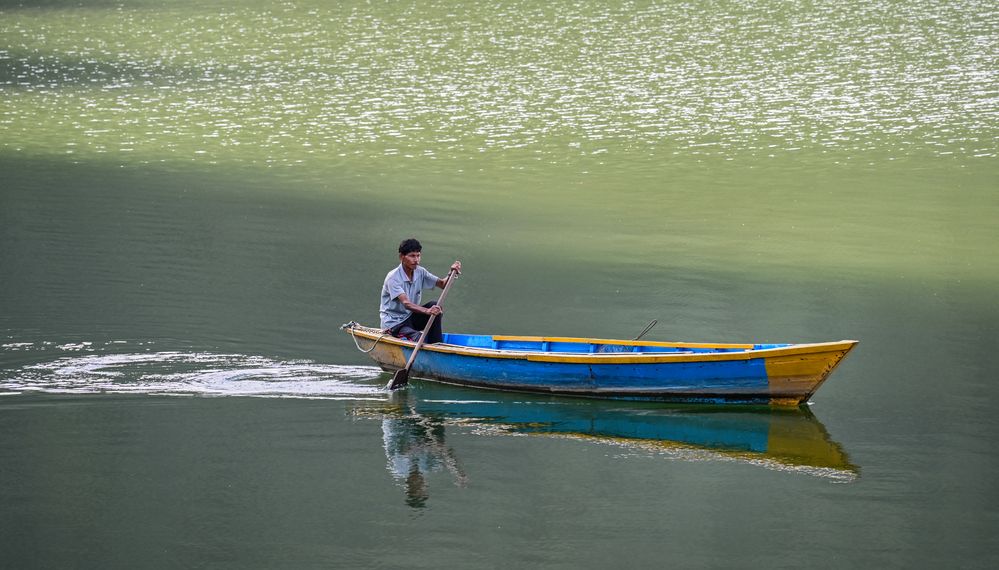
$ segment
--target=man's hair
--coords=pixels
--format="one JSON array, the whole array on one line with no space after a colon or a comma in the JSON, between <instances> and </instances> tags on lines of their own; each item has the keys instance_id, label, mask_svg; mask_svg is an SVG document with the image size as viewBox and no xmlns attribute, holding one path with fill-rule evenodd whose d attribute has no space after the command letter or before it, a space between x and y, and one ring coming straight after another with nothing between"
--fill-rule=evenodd
<instances>
[{"instance_id":1,"label":"man's hair","mask_svg":"<svg viewBox=\"0 0 999 570\"><path fill-rule=\"evenodd\" d=\"M422 252L422 246L419 241L414 238L410 238L402 241L399 246L399 255L406 255L413 252Z\"/></svg>"}]
</instances>

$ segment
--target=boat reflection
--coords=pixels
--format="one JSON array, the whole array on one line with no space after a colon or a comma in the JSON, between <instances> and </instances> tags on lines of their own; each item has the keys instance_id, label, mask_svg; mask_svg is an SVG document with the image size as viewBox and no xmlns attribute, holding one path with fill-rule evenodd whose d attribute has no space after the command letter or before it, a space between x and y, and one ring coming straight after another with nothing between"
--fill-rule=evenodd
<instances>
[{"instance_id":1,"label":"boat reflection","mask_svg":"<svg viewBox=\"0 0 999 570\"><path fill-rule=\"evenodd\" d=\"M850 482L860 473L839 445L831 439L821 422L807 409L740 408L693 405L685 406L560 398L477 391L422 382L416 387L393 394L386 403L357 405L352 411L353 415L381 419L388 467L394 478L406 488L407 502L414 507L424 506L429 496L426 476L435 472L449 472L456 485L464 486L468 478L451 447L444 442L446 429L489 434L525 434L571 438L628 448L636 452L657 453L684 460L732 460L774 469Z\"/></svg>"}]
</instances>

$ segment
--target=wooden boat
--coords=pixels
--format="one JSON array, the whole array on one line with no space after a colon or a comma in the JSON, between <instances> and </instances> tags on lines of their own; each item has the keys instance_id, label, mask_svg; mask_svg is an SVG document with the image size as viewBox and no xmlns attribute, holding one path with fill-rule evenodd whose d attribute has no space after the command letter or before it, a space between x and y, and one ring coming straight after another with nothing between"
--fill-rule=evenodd
<instances>
[{"instance_id":1,"label":"wooden boat","mask_svg":"<svg viewBox=\"0 0 999 570\"><path fill-rule=\"evenodd\" d=\"M416 377L452 384L491 389L617 399L683 402L742 403L797 406L806 402L828 377L836 366L858 342L850 340L803 344L730 344L639 341L604 339L464 334L444 333L444 342L423 347L413 364L411 374ZM367 353L385 371L394 371L404 367L416 343L352 322L340 327L353 337L358 348Z\"/></svg>"}]
</instances>

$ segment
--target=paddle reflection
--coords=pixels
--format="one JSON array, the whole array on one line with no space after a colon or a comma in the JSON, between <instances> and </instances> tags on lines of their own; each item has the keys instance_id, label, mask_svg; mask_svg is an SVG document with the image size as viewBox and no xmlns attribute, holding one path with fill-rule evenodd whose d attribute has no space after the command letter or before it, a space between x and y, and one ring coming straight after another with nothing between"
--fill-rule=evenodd
<instances>
[{"instance_id":1,"label":"paddle reflection","mask_svg":"<svg viewBox=\"0 0 999 570\"><path fill-rule=\"evenodd\" d=\"M701 406L684 406L544 397L475 391L424 382L391 396L386 404L356 406L354 415L381 419L389 472L406 489L407 503L414 507L425 507L429 496L428 474L448 472L456 485L464 486L469 479L451 447L444 442L447 429L479 434L526 434L572 438L644 452L661 454L683 460L730 460L758 465L766 468L823 477L839 481L852 481L859 473L839 444L831 439L822 423L807 409L781 410Z\"/></svg>"}]
</instances>

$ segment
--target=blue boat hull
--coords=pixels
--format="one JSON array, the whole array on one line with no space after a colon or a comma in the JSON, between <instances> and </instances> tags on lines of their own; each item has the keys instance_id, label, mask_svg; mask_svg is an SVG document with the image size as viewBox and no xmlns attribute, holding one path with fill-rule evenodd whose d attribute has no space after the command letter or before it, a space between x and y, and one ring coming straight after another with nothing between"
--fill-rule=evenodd
<instances>
[{"instance_id":1,"label":"blue boat hull","mask_svg":"<svg viewBox=\"0 0 999 570\"><path fill-rule=\"evenodd\" d=\"M418 356L417 376L455 384L502 390L576 395L623 399L646 399L674 401L756 400L750 396L766 389L768 382L763 359L714 363L710 366L703 363L603 364L536 362L525 360L493 359L429 352ZM403 353L407 361L412 350L403 347Z\"/></svg>"}]
</instances>

